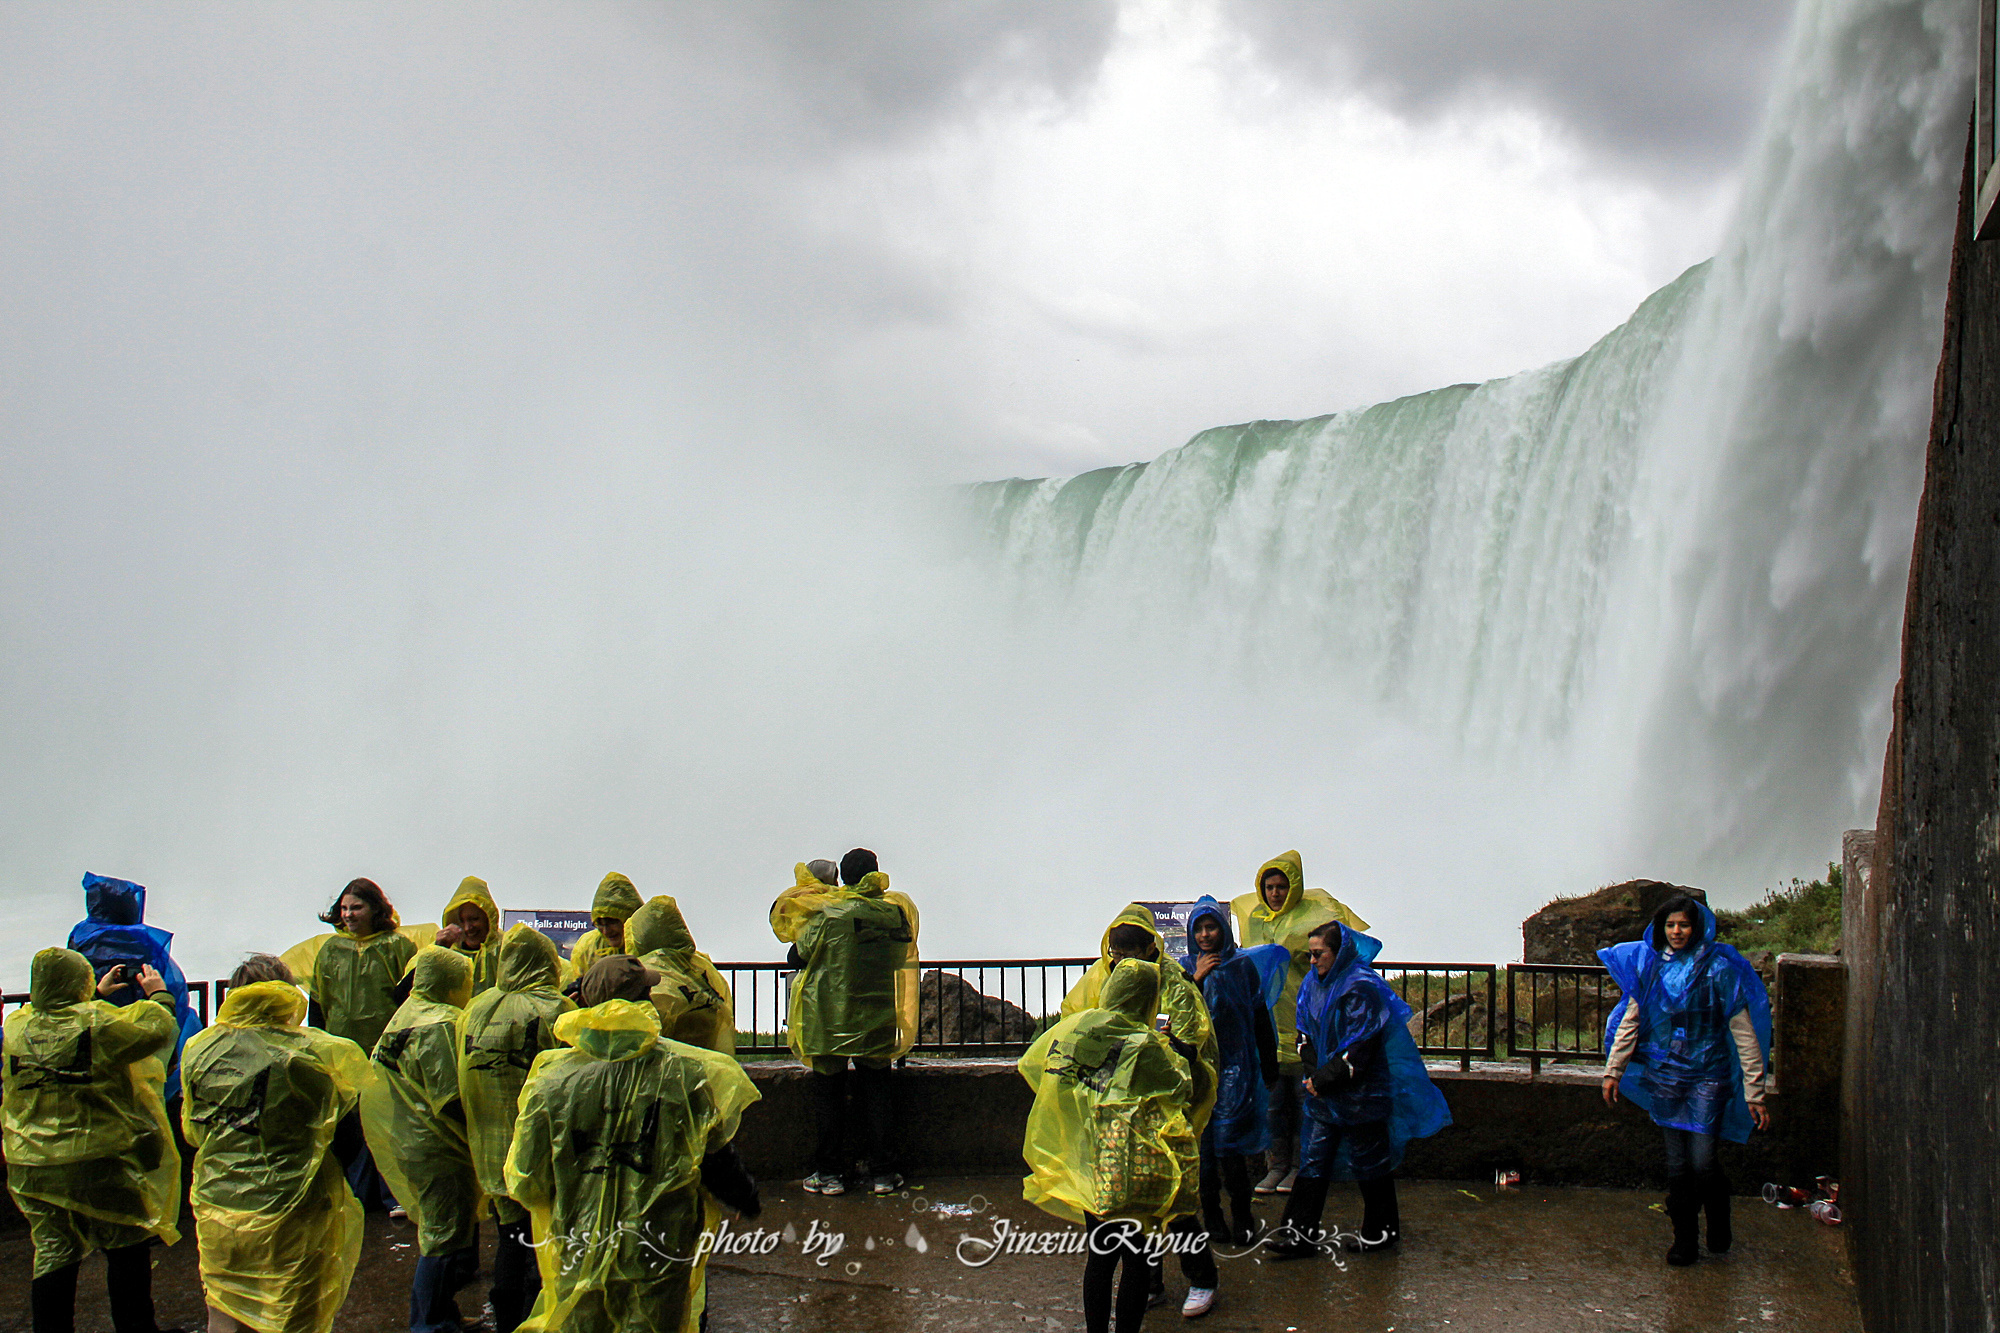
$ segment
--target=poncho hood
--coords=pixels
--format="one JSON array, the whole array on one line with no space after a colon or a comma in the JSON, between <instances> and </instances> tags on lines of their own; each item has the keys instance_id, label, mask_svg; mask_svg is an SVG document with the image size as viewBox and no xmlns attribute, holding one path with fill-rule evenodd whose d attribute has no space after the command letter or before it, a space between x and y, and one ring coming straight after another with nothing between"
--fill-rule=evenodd
<instances>
[{"instance_id":1,"label":"poncho hood","mask_svg":"<svg viewBox=\"0 0 2000 1333\"><path fill-rule=\"evenodd\" d=\"M642 957L656 951L664 952L683 969L691 959L695 944L675 899L671 896L657 895L650 899L630 917L626 925L626 948L634 956Z\"/></svg>"},{"instance_id":2,"label":"poncho hood","mask_svg":"<svg viewBox=\"0 0 2000 1333\"><path fill-rule=\"evenodd\" d=\"M35 953L31 965L30 1002L37 1011L46 1013L65 1009L90 1000L95 992L95 976L90 963L82 954L66 948L48 948Z\"/></svg>"},{"instance_id":3,"label":"poncho hood","mask_svg":"<svg viewBox=\"0 0 2000 1333\"><path fill-rule=\"evenodd\" d=\"M217 1015L217 1025L237 1028L296 1027L306 1012L306 999L296 986L282 981L266 981L234 988L228 992Z\"/></svg>"},{"instance_id":4,"label":"poncho hood","mask_svg":"<svg viewBox=\"0 0 2000 1333\"><path fill-rule=\"evenodd\" d=\"M87 872L81 881L86 897L87 917L90 921L119 926L135 926L143 924L146 894L144 885Z\"/></svg>"},{"instance_id":5,"label":"poncho hood","mask_svg":"<svg viewBox=\"0 0 2000 1333\"><path fill-rule=\"evenodd\" d=\"M468 957L456 950L434 945L427 945L416 953L412 963L412 998L462 1009L471 998L473 975L472 964Z\"/></svg>"},{"instance_id":6,"label":"poncho hood","mask_svg":"<svg viewBox=\"0 0 2000 1333\"><path fill-rule=\"evenodd\" d=\"M1697 920L1698 934L1691 947L1698 950L1702 945L1717 942L1717 923L1715 915L1704 901L1697 899L1690 899L1699 914ZM1665 903L1656 912L1643 938L1655 950L1665 951L1669 948L1665 933L1665 923L1668 912Z\"/></svg>"},{"instance_id":7,"label":"poncho hood","mask_svg":"<svg viewBox=\"0 0 2000 1333\"><path fill-rule=\"evenodd\" d=\"M869 872L847 891L855 895L880 899L890 887L890 879L886 873L878 870Z\"/></svg>"},{"instance_id":8,"label":"poncho hood","mask_svg":"<svg viewBox=\"0 0 2000 1333\"><path fill-rule=\"evenodd\" d=\"M1197 922L1206 919L1213 919L1221 929L1223 942L1219 954L1224 961L1233 956L1237 949L1230 912L1212 896L1205 895L1197 900L1186 919L1186 938L1187 942L1186 961L1190 968L1202 954L1195 942L1195 929Z\"/></svg>"},{"instance_id":9,"label":"poncho hood","mask_svg":"<svg viewBox=\"0 0 2000 1333\"><path fill-rule=\"evenodd\" d=\"M621 921L630 919L642 907L642 898L632 881L622 873L610 872L601 881L594 895L591 910L592 919L608 918Z\"/></svg>"},{"instance_id":10,"label":"poncho hood","mask_svg":"<svg viewBox=\"0 0 2000 1333\"><path fill-rule=\"evenodd\" d=\"M1280 915L1296 907L1305 891L1301 857L1298 851L1290 850L1266 862L1259 868L1253 886L1257 899L1251 914L1267 919ZM1263 896L1263 880L1272 869L1283 870L1288 882L1288 894L1280 907L1273 910Z\"/></svg>"},{"instance_id":11,"label":"poncho hood","mask_svg":"<svg viewBox=\"0 0 2000 1333\"><path fill-rule=\"evenodd\" d=\"M1161 981L1159 967L1154 963L1130 958L1119 961L1112 969L1101 994L1101 1007L1148 1028L1152 1027L1158 1008Z\"/></svg>"},{"instance_id":12,"label":"poncho hood","mask_svg":"<svg viewBox=\"0 0 2000 1333\"><path fill-rule=\"evenodd\" d=\"M460 907L468 902L475 905L486 915L488 923L488 943L498 938L501 928L501 914L489 892L486 882L478 877L467 876L447 904L440 918L440 928L456 924L456 915Z\"/></svg>"},{"instance_id":13,"label":"poncho hood","mask_svg":"<svg viewBox=\"0 0 2000 1333\"><path fill-rule=\"evenodd\" d=\"M1124 907L1106 928L1100 940L1100 958L1108 963L1111 958L1110 938L1112 929L1120 925L1132 925L1140 927L1151 937L1155 951L1158 951L1163 941L1151 909L1141 903L1133 902Z\"/></svg>"},{"instance_id":14,"label":"poncho hood","mask_svg":"<svg viewBox=\"0 0 2000 1333\"><path fill-rule=\"evenodd\" d=\"M643 1001L611 1000L594 1006L567 1013L557 1019L554 1030L556 1039L601 1060L616 1061L630 1060L646 1053L660 1040L660 1019L652 1003Z\"/></svg>"},{"instance_id":15,"label":"poncho hood","mask_svg":"<svg viewBox=\"0 0 2000 1333\"><path fill-rule=\"evenodd\" d=\"M518 992L540 987L553 988L559 984L561 966L559 952L551 940L523 922L512 926L501 938L495 986L502 991Z\"/></svg>"}]
</instances>

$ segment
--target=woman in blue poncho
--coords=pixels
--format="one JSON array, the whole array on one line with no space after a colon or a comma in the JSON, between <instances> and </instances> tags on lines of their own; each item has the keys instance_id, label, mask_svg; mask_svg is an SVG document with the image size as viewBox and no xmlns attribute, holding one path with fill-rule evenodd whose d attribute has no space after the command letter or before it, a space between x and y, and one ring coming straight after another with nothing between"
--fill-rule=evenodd
<instances>
[{"instance_id":1,"label":"woman in blue poncho","mask_svg":"<svg viewBox=\"0 0 2000 1333\"><path fill-rule=\"evenodd\" d=\"M1699 1213L1707 1207L1709 1251L1720 1254L1731 1248L1730 1186L1716 1159L1717 1137L1744 1143L1752 1128L1768 1128L1763 1086L1771 1036L1770 1003L1762 980L1738 951L1716 939L1715 917L1705 904L1683 894L1660 906L1644 938L1598 951L1623 997L1608 1019L1603 1097L1608 1105L1618 1102L1621 1092L1663 1128L1668 1170L1667 1212L1675 1234L1666 1262L1680 1267L1697 1261Z\"/></svg>"},{"instance_id":2,"label":"woman in blue poncho","mask_svg":"<svg viewBox=\"0 0 2000 1333\"><path fill-rule=\"evenodd\" d=\"M1353 1179L1359 1184L1365 1214L1357 1234L1347 1239L1347 1248L1361 1253L1385 1249L1399 1240L1400 1218L1393 1176L1409 1140L1427 1137L1452 1122L1444 1098L1431 1081L1406 1025L1413 1012L1369 966L1382 949L1379 941L1332 920L1314 929L1309 938L1309 969L1297 996L1297 1023L1305 1075L1299 1175L1284 1215L1283 1242L1272 1247L1274 1258L1300 1258L1329 1249L1320 1221L1330 1181Z\"/></svg>"},{"instance_id":3,"label":"woman in blue poncho","mask_svg":"<svg viewBox=\"0 0 2000 1333\"><path fill-rule=\"evenodd\" d=\"M1200 1193L1203 1221L1209 1235L1248 1244L1256 1232L1248 1158L1269 1148L1268 1085L1278 1079L1277 1041L1271 1008L1278 999L1291 961L1289 951L1278 945L1242 950L1233 939L1229 910L1211 896L1198 899L1187 918L1186 930L1191 946L1181 963L1200 988L1214 1027L1219 1051L1218 1090L1213 1114L1200 1140ZM1220 1200L1226 1184L1232 1216L1225 1231Z\"/></svg>"}]
</instances>

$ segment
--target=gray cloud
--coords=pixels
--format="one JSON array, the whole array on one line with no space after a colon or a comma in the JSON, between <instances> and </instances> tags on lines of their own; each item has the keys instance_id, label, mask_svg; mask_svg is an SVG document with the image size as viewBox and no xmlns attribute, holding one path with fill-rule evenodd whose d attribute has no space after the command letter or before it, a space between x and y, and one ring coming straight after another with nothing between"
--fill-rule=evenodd
<instances>
[{"instance_id":1,"label":"gray cloud","mask_svg":"<svg viewBox=\"0 0 2000 1333\"><path fill-rule=\"evenodd\" d=\"M1427 118L1457 107L1512 101L1528 103L1566 125L1586 146L1642 170L1676 175L1713 173L1735 167L1760 115L1793 7L1791 0L1663 0L1647 4L1577 3L1573 0L1344 0L1335 4L1296 0L1223 0L1224 14L1249 40L1257 60L1291 78L1356 88L1408 115Z\"/></svg>"}]
</instances>

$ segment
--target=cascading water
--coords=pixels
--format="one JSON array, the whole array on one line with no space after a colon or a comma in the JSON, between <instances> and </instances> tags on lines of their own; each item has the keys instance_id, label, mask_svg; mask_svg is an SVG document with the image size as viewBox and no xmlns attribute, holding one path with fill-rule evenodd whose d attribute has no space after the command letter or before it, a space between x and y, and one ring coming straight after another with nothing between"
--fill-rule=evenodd
<instances>
[{"instance_id":1,"label":"cascading water","mask_svg":"<svg viewBox=\"0 0 2000 1333\"><path fill-rule=\"evenodd\" d=\"M1740 893L1836 857L1840 829L1870 822L1891 689L1969 94L1970 7L1908 0L1805 0L1734 222L1716 259L1679 277L1582 357L1479 386L1462 385L1317 419L1215 428L1152 461L1066 479L983 483L970 494L1021 605L1117 636L1155 636L1249 689L1313 691L1350 700L1357 716L1388 717L1490 777L1599 798L1568 839L1594 849L1582 861L1597 876L1670 875ZM1552 796L1541 817L1565 819L1564 800Z\"/></svg>"}]
</instances>

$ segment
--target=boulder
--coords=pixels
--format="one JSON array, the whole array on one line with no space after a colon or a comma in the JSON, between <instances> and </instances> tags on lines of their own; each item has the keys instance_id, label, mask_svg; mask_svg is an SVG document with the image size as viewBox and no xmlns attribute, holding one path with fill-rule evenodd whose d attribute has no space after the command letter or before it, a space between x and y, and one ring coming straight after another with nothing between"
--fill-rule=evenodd
<instances>
[{"instance_id":1,"label":"boulder","mask_svg":"<svg viewBox=\"0 0 2000 1333\"><path fill-rule=\"evenodd\" d=\"M1579 897L1554 900L1522 923L1524 963L1596 964L1598 948L1638 938L1662 902L1681 894L1706 902L1705 890L1646 879L1612 885Z\"/></svg>"},{"instance_id":2,"label":"boulder","mask_svg":"<svg viewBox=\"0 0 2000 1333\"><path fill-rule=\"evenodd\" d=\"M982 993L960 976L934 969L923 973L919 986L919 1042L950 1044L1028 1044L1040 1031L1040 1021L1018 1005Z\"/></svg>"}]
</instances>

